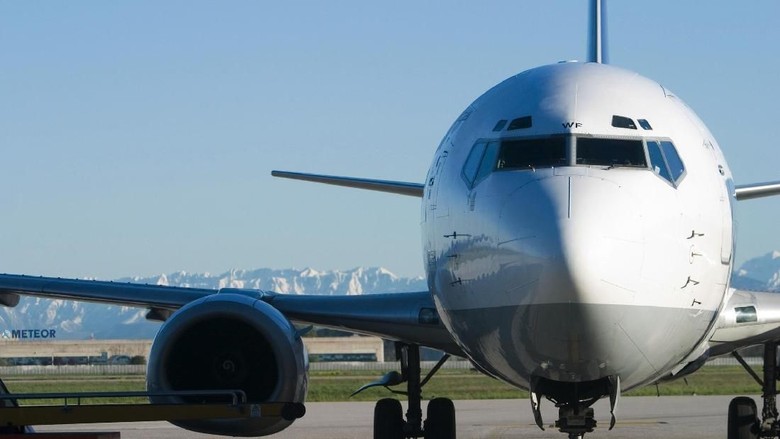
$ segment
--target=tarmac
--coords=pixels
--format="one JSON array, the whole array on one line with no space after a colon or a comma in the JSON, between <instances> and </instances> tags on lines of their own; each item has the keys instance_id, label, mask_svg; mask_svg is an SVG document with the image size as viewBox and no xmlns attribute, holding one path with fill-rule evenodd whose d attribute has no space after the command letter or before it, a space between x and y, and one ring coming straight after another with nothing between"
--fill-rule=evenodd
<instances>
[{"instance_id":1,"label":"tarmac","mask_svg":"<svg viewBox=\"0 0 780 439\"><path fill-rule=\"evenodd\" d=\"M613 431L608 431L610 419L608 401L602 400L593 405L598 425L595 431L586 435L587 438L726 438L726 416L731 396L665 396L661 397L625 397L620 400L617 409L617 423ZM534 423L529 400L463 400L455 401L458 438L521 438L526 439L567 437L553 427L557 412L552 403L546 400L541 401L545 431L541 431ZM307 438L327 439L370 438L372 434L373 402L324 402L306 404L307 414L287 429L271 437L280 439ZM174 439L218 437L189 432L164 422L130 423L51 426L35 428L38 432L119 431L123 439L167 438ZM760 398L755 398L760 411Z\"/></svg>"}]
</instances>

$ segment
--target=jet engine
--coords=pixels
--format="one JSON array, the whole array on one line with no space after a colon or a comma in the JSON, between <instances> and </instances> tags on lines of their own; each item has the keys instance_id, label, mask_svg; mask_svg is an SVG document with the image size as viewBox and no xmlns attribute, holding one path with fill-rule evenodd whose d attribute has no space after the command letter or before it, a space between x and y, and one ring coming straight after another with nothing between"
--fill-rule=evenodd
<instances>
[{"instance_id":1,"label":"jet engine","mask_svg":"<svg viewBox=\"0 0 780 439\"><path fill-rule=\"evenodd\" d=\"M192 302L175 312L163 325L153 342L147 370L147 388L149 392L233 390L245 391L248 403L277 402L303 403L307 392L308 357L300 337L288 319L272 306L256 298L238 294L221 292ZM190 430L204 433L235 436L259 436L273 434L289 426L293 420L260 417L247 420L212 419L172 422L177 426ZM151 403L184 403L225 402L227 397L215 396L152 396Z\"/></svg>"}]
</instances>

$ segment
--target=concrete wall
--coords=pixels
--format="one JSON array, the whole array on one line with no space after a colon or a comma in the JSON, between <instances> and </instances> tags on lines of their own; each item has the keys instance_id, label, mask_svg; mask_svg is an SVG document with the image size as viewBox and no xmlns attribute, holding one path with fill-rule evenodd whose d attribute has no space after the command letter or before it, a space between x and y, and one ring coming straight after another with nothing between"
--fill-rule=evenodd
<instances>
[{"instance_id":1,"label":"concrete wall","mask_svg":"<svg viewBox=\"0 0 780 439\"><path fill-rule=\"evenodd\" d=\"M97 356L105 352L109 358L114 355L141 356L148 357L152 341L148 340L69 340L47 341L26 341L15 339L13 340L0 340L0 358L29 357Z\"/></svg>"}]
</instances>

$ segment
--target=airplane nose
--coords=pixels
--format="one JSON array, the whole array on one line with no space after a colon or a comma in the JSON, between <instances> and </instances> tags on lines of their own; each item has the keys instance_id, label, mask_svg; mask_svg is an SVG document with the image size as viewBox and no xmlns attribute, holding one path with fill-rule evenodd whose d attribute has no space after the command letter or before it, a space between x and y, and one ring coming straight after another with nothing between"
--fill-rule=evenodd
<instances>
[{"instance_id":1,"label":"airplane nose","mask_svg":"<svg viewBox=\"0 0 780 439\"><path fill-rule=\"evenodd\" d=\"M643 355L632 341L626 321L634 318L633 304L638 288L643 260L644 242L642 219L635 201L628 190L609 180L581 175L551 177L531 182L513 191L507 198L500 211L499 247L505 247L512 260L521 268L514 273L525 273L518 278L517 302L512 325L514 349L524 361L535 364L537 376L564 381L603 378L630 362L642 362Z\"/></svg>"},{"instance_id":2,"label":"airplane nose","mask_svg":"<svg viewBox=\"0 0 780 439\"><path fill-rule=\"evenodd\" d=\"M640 279L644 249L644 235L641 214L635 198L624 188L613 182L600 178L574 175L552 177L531 182L513 191L507 198L500 211L499 226L499 245L511 250L522 262L532 260L538 265L537 274L538 286L532 290L540 294L533 294L524 300L534 303L589 303L632 304L637 289L636 282Z\"/></svg>"}]
</instances>

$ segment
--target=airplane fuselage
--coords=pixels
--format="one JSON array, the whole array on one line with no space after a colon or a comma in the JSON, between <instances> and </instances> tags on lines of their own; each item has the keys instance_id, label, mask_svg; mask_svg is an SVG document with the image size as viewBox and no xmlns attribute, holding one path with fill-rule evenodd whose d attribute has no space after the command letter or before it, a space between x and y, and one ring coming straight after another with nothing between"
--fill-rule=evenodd
<instances>
[{"instance_id":1,"label":"airplane fuselage","mask_svg":"<svg viewBox=\"0 0 780 439\"><path fill-rule=\"evenodd\" d=\"M570 62L540 67L515 75L485 93L465 110L440 143L428 175L422 206L423 248L429 286L443 322L464 351L481 369L514 385L529 389L538 378L567 384L619 376L625 389L654 381L702 354L725 298L733 261L732 177L715 139L692 111L664 87L634 73L608 65Z\"/></svg>"}]
</instances>

